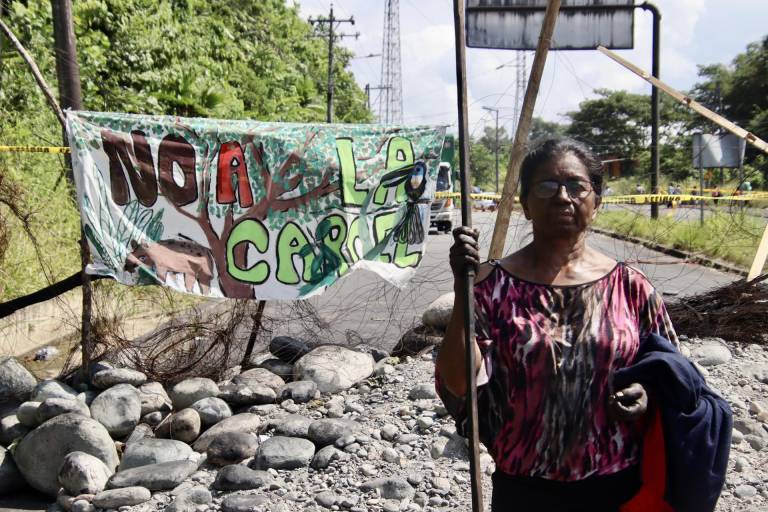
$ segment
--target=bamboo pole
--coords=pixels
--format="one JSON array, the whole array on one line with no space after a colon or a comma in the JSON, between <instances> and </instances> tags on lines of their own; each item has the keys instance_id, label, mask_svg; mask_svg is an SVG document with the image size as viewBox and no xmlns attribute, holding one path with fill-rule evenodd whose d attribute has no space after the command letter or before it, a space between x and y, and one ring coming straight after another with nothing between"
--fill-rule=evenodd
<instances>
[{"instance_id":1,"label":"bamboo pole","mask_svg":"<svg viewBox=\"0 0 768 512\"><path fill-rule=\"evenodd\" d=\"M536 100L546 60L560 7L561 0L549 0L545 13L542 29L540 34L517 128L514 143L498 210L489 252L489 259L500 259L503 253L508 228L519 178L519 170L526 153L526 148Z\"/></svg>"},{"instance_id":2,"label":"bamboo pole","mask_svg":"<svg viewBox=\"0 0 768 512\"><path fill-rule=\"evenodd\" d=\"M707 119L715 123L739 137L745 140L762 151L768 154L768 144L764 141L752 133L744 129L720 115L708 109L688 96L680 92L641 69L612 51L602 46L598 46L598 50L627 69L639 76L667 94L679 102L687 106Z\"/></svg>"}]
</instances>

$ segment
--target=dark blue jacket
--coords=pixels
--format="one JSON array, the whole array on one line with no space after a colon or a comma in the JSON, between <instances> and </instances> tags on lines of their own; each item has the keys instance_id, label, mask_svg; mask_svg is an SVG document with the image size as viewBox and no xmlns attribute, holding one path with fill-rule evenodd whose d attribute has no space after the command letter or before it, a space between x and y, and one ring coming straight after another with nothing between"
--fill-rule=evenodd
<instances>
[{"instance_id":1,"label":"dark blue jacket","mask_svg":"<svg viewBox=\"0 0 768 512\"><path fill-rule=\"evenodd\" d=\"M710 512L714 509L724 483L731 442L732 422L732 412L727 402L707 386L703 377L691 362L681 355L670 341L658 335L653 334L641 341L639 352L633 365L617 371L614 377L614 389L621 389L635 382L643 384L649 396L649 402L659 408L663 427L666 456L666 501L678 512Z\"/></svg>"}]
</instances>

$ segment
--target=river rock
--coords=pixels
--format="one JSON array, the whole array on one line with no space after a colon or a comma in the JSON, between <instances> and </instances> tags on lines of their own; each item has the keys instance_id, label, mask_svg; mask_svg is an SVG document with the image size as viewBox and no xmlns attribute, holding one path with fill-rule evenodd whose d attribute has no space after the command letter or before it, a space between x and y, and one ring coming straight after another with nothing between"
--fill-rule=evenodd
<instances>
[{"instance_id":1,"label":"river rock","mask_svg":"<svg viewBox=\"0 0 768 512\"><path fill-rule=\"evenodd\" d=\"M274 478L268 471L254 470L240 464L234 464L223 467L218 473L212 487L216 490L223 491L249 490L267 486L274 482Z\"/></svg>"},{"instance_id":2,"label":"river rock","mask_svg":"<svg viewBox=\"0 0 768 512\"><path fill-rule=\"evenodd\" d=\"M139 422L146 424L150 426L154 429L156 427L161 423L164 418L168 416L168 412L155 411L142 416Z\"/></svg>"},{"instance_id":3,"label":"river rock","mask_svg":"<svg viewBox=\"0 0 768 512\"><path fill-rule=\"evenodd\" d=\"M272 339L269 345L269 352L279 359L287 363L292 364L305 355L310 352L310 348L306 341L288 336L277 336Z\"/></svg>"},{"instance_id":4,"label":"river rock","mask_svg":"<svg viewBox=\"0 0 768 512\"><path fill-rule=\"evenodd\" d=\"M111 470L117 467L119 461L115 445L105 427L96 420L77 414L63 414L49 420L31 432L18 444L14 458L25 480L34 488L50 496L55 496L59 489L58 473L66 455L74 451L82 451L99 459Z\"/></svg>"},{"instance_id":5,"label":"river rock","mask_svg":"<svg viewBox=\"0 0 768 512\"><path fill-rule=\"evenodd\" d=\"M293 414L274 420L271 423L276 435L290 437L297 437L308 438L309 426L316 420L297 414Z\"/></svg>"},{"instance_id":6,"label":"river rock","mask_svg":"<svg viewBox=\"0 0 768 512\"><path fill-rule=\"evenodd\" d=\"M433 399L437 398L434 384L418 384L410 390L408 397L410 400L429 399Z\"/></svg>"},{"instance_id":7,"label":"river rock","mask_svg":"<svg viewBox=\"0 0 768 512\"><path fill-rule=\"evenodd\" d=\"M83 494L95 494L103 490L113 471L109 468L99 459L85 452L75 451L66 455L59 471L58 478L59 482L68 494L75 496Z\"/></svg>"},{"instance_id":8,"label":"river rock","mask_svg":"<svg viewBox=\"0 0 768 512\"><path fill-rule=\"evenodd\" d=\"M257 414L247 413L240 413L232 416L218 423L200 435L194 443L193 447L195 451L202 453L206 452L209 445L215 436L221 433L227 432L257 433L262 419Z\"/></svg>"},{"instance_id":9,"label":"river rock","mask_svg":"<svg viewBox=\"0 0 768 512\"><path fill-rule=\"evenodd\" d=\"M91 416L104 425L107 430L114 438L124 437L131 433L138 423L141 416L141 404L137 389L128 384L119 384L108 389L95 398L91 406Z\"/></svg>"},{"instance_id":10,"label":"river rock","mask_svg":"<svg viewBox=\"0 0 768 512\"><path fill-rule=\"evenodd\" d=\"M219 396L219 389L216 383L212 380L207 378L196 377L183 380L175 385L172 389L170 395L174 409L179 410L187 408L197 401L206 398Z\"/></svg>"},{"instance_id":11,"label":"river rock","mask_svg":"<svg viewBox=\"0 0 768 512\"><path fill-rule=\"evenodd\" d=\"M271 388L275 393L285 384L284 380L270 371L264 368L253 368L242 373L232 380L232 384L243 384L253 389L257 386L265 386Z\"/></svg>"},{"instance_id":12,"label":"river rock","mask_svg":"<svg viewBox=\"0 0 768 512\"><path fill-rule=\"evenodd\" d=\"M25 485L23 478L10 453L4 448L0 446L0 496L11 495L19 492L19 489Z\"/></svg>"},{"instance_id":13,"label":"river rock","mask_svg":"<svg viewBox=\"0 0 768 512\"><path fill-rule=\"evenodd\" d=\"M221 504L221 508L222 512L252 512L257 510L269 500L265 495L248 494L246 495L230 495L224 498Z\"/></svg>"},{"instance_id":14,"label":"river rock","mask_svg":"<svg viewBox=\"0 0 768 512\"><path fill-rule=\"evenodd\" d=\"M124 506L132 506L144 503L151 499L151 493L148 488L140 487L124 487L126 488L105 490L95 495L92 501L93 506L103 509L117 509Z\"/></svg>"},{"instance_id":15,"label":"river rock","mask_svg":"<svg viewBox=\"0 0 768 512\"><path fill-rule=\"evenodd\" d=\"M30 428L35 428L40 424L38 420L37 410L41 403L36 401L29 401L21 404L20 405L16 413L19 423Z\"/></svg>"},{"instance_id":16,"label":"river rock","mask_svg":"<svg viewBox=\"0 0 768 512\"><path fill-rule=\"evenodd\" d=\"M124 368L116 368L114 369L104 369L94 374L92 378L92 383L95 387L103 390L119 384L128 384L137 387L145 383L147 379L145 374L136 370Z\"/></svg>"},{"instance_id":17,"label":"river rock","mask_svg":"<svg viewBox=\"0 0 768 512\"><path fill-rule=\"evenodd\" d=\"M125 440L126 445L134 443L146 438L154 438L154 433L153 428L149 425L145 423L139 423Z\"/></svg>"},{"instance_id":18,"label":"river rock","mask_svg":"<svg viewBox=\"0 0 768 512\"><path fill-rule=\"evenodd\" d=\"M321 392L334 393L350 388L354 384L367 378L373 373L374 363L372 355L352 350L340 346L328 345L316 348L301 358L294 366L294 380L311 380L315 382Z\"/></svg>"},{"instance_id":19,"label":"river rock","mask_svg":"<svg viewBox=\"0 0 768 512\"><path fill-rule=\"evenodd\" d=\"M265 405L274 403L276 395L275 390L265 385L254 384L250 385L242 384L230 383L221 386L221 391L219 397L228 403L237 406Z\"/></svg>"},{"instance_id":20,"label":"river rock","mask_svg":"<svg viewBox=\"0 0 768 512\"><path fill-rule=\"evenodd\" d=\"M31 428L20 423L17 416L15 414L7 416L0 419L0 445L7 446L11 444L16 439L23 437L31 431Z\"/></svg>"},{"instance_id":21,"label":"river rock","mask_svg":"<svg viewBox=\"0 0 768 512\"><path fill-rule=\"evenodd\" d=\"M39 405L36 410L37 420L38 424L41 424L48 420L58 415L70 413L80 414L87 417L91 417L90 411L87 405L83 402L74 398L48 398Z\"/></svg>"},{"instance_id":22,"label":"river rock","mask_svg":"<svg viewBox=\"0 0 768 512\"><path fill-rule=\"evenodd\" d=\"M152 491L161 491L173 489L180 484L193 473L198 469L198 462L188 461L174 461L137 467L118 472L111 477L107 485L110 488L116 488L136 486L144 487Z\"/></svg>"},{"instance_id":23,"label":"river rock","mask_svg":"<svg viewBox=\"0 0 768 512\"><path fill-rule=\"evenodd\" d=\"M7 356L5 357L0 357L0 403L5 402L23 402L29 400L31 394L37 384L37 380L19 361L12 357Z\"/></svg>"},{"instance_id":24,"label":"river rock","mask_svg":"<svg viewBox=\"0 0 768 512\"><path fill-rule=\"evenodd\" d=\"M360 425L356 422L351 420L339 418L326 418L313 421L308 428L308 438L319 447L335 444L336 440L342 437L358 433L360 429Z\"/></svg>"},{"instance_id":25,"label":"river rock","mask_svg":"<svg viewBox=\"0 0 768 512\"><path fill-rule=\"evenodd\" d=\"M207 461L212 464L219 466L226 466L232 464L236 464L255 455L258 449L259 445L258 439L255 435L241 432L223 432L213 438L207 449Z\"/></svg>"},{"instance_id":26,"label":"river rock","mask_svg":"<svg viewBox=\"0 0 768 512\"><path fill-rule=\"evenodd\" d=\"M186 408L165 418L155 429L155 435L160 438L167 438L174 439L189 443L193 442L199 436L201 429L201 418L197 411L191 408Z\"/></svg>"},{"instance_id":27,"label":"river rock","mask_svg":"<svg viewBox=\"0 0 768 512\"><path fill-rule=\"evenodd\" d=\"M343 452L331 445L322 448L315 453L311 462L311 467L317 470L324 469L328 467L332 461L345 458L348 456Z\"/></svg>"},{"instance_id":28,"label":"river rock","mask_svg":"<svg viewBox=\"0 0 768 512\"><path fill-rule=\"evenodd\" d=\"M189 407L196 411L199 415L203 430L227 418L232 416L232 411L225 401L216 397L210 397L199 400Z\"/></svg>"},{"instance_id":29,"label":"river rock","mask_svg":"<svg viewBox=\"0 0 768 512\"><path fill-rule=\"evenodd\" d=\"M145 438L136 442L126 444L119 470L121 471L143 466L168 462L188 460L192 458L194 453L190 446L181 441L169 439Z\"/></svg>"},{"instance_id":30,"label":"river rock","mask_svg":"<svg viewBox=\"0 0 768 512\"><path fill-rule=\"evenodd\" d=\"M286 382L293 380L293 365L285 362L277 358L271 358L265 360L258 364L257 368L264 368L278 376Z\"/></svg>"},{"instance_id":31,"label":"river rock","mask_svg":"<svg viewBox=\"0 0 768 512\"><path fill-rule=\"evenodd\" d=\"M253 460L250 465L253 469L296 469L308 466L315 452L315 447L310 441L300 438L294 438L279 436L274 436L262 442Z\"/></svg>"},{"instance_id":32,"label":"river rock","mask_svg":"<svg viewBox=\"0 0 768 512\"><path fill-rule=\"evenodd\" d=\"M171 410L171 400L164 388L159 382L147 382L138 387L141 406L141 413L142 417L153 412L166 412Z\"/></svg>"},{"instance_id":33,"label":"river rock","mask_svg":"<svg viewBox=\"0 0 768 512\"><path fill-rule=\"evenodd\" d=\"M454 302L454 292L449 292L439 297L430 304L422 314L422 323L437 330L443 331L446 329L451 316Z\"/></svg>"},{"instance_id":34,"label":"river rock","mask_svg":"<svg viewBox=\"0 0 768 512\"><path fill-rule=\"evenodd\" d=\"M361 485L360 489L367 492L373 490L378 489L382 498L387 499L395 499L400 500L413 498L415 491L411 485L405 480L401 478L379 478L365 482Z\"/></svg>"},{"instance_id":35,"label":"river rock","mask_svg":"<svg viewBox=\"0 0 768 512\"><path fill-rule=\"evenodd\" d=\"M30 401L38 402L42 402L48 398L70 398L75 399L78 394L74 389L67 385L56 380L44 380L35 386L31 394Z\"/></svg>"},{"instance_id":36,"label":"river rock","mask_svg":"<svg viewBox=\"0 0 768 512\"><path fill-rule=\"evenodd\" d=\"M715 338L704 339L702 343L694 347L692 351L692 358L700 365L706 367L716 366L728 362L732 356L729 349L722 340Z\"/></svg>"},{"instance_id":37,"label":"river rock","mask_svg":"<svg viewBox=\"0 0 768 512\"><path fill-rule=\"evenodd\" d=\"M290 399L299 404L308 402L314 398L318 390L315 382L308 380L302 380L285 384L278 392L279 401Z\"/></svg>"}]
</instances>

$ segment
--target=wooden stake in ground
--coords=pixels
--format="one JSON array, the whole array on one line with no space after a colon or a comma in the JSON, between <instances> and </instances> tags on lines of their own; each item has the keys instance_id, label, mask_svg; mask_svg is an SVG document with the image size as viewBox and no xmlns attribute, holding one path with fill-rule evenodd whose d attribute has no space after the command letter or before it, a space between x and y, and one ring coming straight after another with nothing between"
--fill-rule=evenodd
<instances>
[{"instance_id":1,"label":"wooden stake in ground","mask_svg":"<svg viewBox=\"0 0 768 512\"><path fill-rule=\"evenodd\" d=\"M639 76L667 94L679 102L687 106L707 119L715 123L768 154L768 143L759 138L752 133L742 128L720 115L708 109L688 96L685 95L663 82L652 76L648 73L615 53L602 46L598 46L598 50L627 69Z\"/></svg>"},{"instance_id":2,"label":"wooden stake in ground","mask_svg":"<svg viewBox=\"0 0 768 512\"><path fill-rule=\"evenodd\" d=\"M768 226L767 224L760 243L756 252L756 254L747 277L748 282L757 278L762 271L768 258Z\"/></svg>"},{"instance_id":3,"label":"wooden stake in ground","mask_svg":"<svg viewBox=\"0 0 768 512\"><path fill-rule=\"evenodd\" d=\"M71 0L51 0L55 45L56 66L59 89L60 101L64 108L82 110L81 88L73 21ZM81 226L80 235L80 241L82 288L81 344L82 358L82 373L87 376L91 359L94 353L93 340L91 335L92 289L90 277L86 274L86 268L90 258L90 250ZM70 170L68 176L72 183L74 190L74 178L72 172L71 157L67 156L67 165ZM64 144L68 146L66 127L63 131Z\"/></svg>"},{"instance_id":4,"label":"wooden stake in ground","mask_svg":"<svg viewBox=\"0 0 768 512\"><path fill-rule=\"evenodd\" d=\"M475 366L473 297L474 269L468 266L461 277L464 294L464 311L465 374L467 383L466 406L468 421L468 431L472 512L483 512L482 477L479 459L479 443L477 397ZM461 186L461 218L463 226L472 227L470 203L468 105L467 101L465 12L463 0L453 0L454 12L455 58L459 131L459 162Z\"/></svg>"},{"instance_id":5,"label":"wooden stake in ground","mask_svg":"<svg viewBox=\"0 0 768 512\"><path fill-rule=\"evenodd\" d=\"M511 156L499 205L491 243L489 251L489 259L498 259L502 257L510 218L518 183L520 167L524 158L536 99L542 75L560 7L561 0L549 0L545 13L542 29L540 34L517 128Z\"/></svg>"}]
</instances>

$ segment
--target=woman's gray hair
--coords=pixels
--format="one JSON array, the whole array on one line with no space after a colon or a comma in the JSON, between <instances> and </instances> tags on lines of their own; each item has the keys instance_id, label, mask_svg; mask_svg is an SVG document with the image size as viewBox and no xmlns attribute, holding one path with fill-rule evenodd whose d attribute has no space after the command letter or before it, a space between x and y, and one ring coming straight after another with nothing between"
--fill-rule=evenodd
<instances>
[{"instance_id":1,"label":"woman's gray hair","mask_svg":"<svg viewBox=\"0 0 768 512\"><path fill-rule=\"evenodd\" d=\"M565 137L555 137L541 141L527 154L521 166L520 177L521 190L520 195L521 199L526 198L531 188L535 173L543 164L553 159L569 153L577 157L587 169L590 181L597 196L601 196L603 180L602 162L586 145L576 140Z\"/></svg>"}]
</instances>

